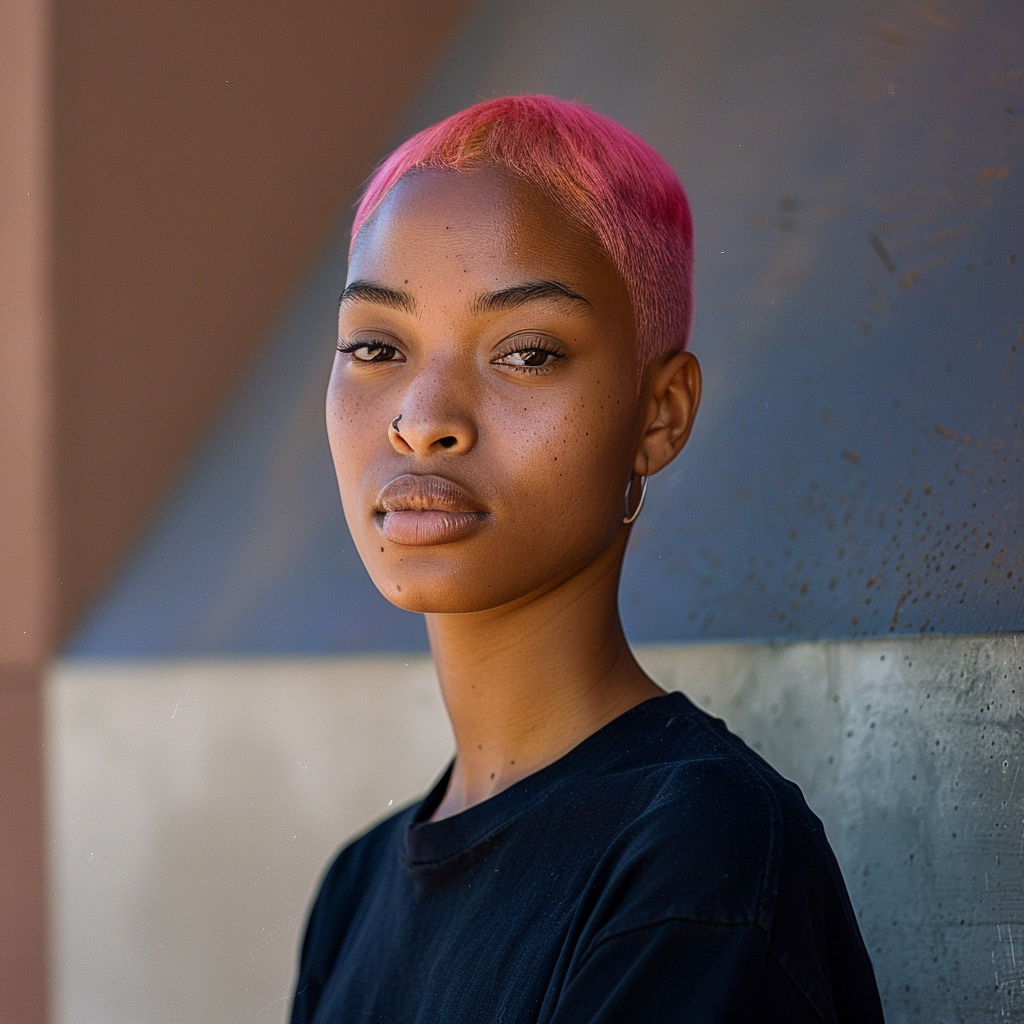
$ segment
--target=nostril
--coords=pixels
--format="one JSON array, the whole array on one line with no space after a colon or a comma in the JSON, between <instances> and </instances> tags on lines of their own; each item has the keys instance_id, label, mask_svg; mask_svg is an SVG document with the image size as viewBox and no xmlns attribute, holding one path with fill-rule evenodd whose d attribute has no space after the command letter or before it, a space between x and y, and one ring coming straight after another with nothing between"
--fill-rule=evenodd
<instances>
[{"instance_id":1,"label":"nostril","mask_svg":"<svg viewBox=\"0 0 1024 1024\"><path fill-rule=\"evenodd\" d=\"M457 443L457 439L453 436L450 435L439 439L438 443L444 448L449 449Z\"/></svg>"}]
</instances>

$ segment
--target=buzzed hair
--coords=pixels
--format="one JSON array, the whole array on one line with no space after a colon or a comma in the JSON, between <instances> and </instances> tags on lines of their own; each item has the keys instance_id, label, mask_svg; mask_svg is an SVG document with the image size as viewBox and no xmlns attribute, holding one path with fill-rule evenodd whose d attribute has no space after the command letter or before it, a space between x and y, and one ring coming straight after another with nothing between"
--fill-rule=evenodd
<instances>
[{"instance_id":1,"label":"buzzed hair","mask_svg":"<svg viewBox=\"0 0 1024 1024\"><path fill-rule=\"evenodd\" d=\"M632 304L640 366L658 354L683 350L689 341L693 312L693 225L686 193L674 170L649 144L616 122L581 103L542 95L504 97L476 104L417 133L393 151L370 177L356 212L352 230L350 253L360 230L391 189L407 172L418 169L469 170L485 164L503 168L537 187L573 219L592 230L623 279Z\"/></svg>"}]
</instances>

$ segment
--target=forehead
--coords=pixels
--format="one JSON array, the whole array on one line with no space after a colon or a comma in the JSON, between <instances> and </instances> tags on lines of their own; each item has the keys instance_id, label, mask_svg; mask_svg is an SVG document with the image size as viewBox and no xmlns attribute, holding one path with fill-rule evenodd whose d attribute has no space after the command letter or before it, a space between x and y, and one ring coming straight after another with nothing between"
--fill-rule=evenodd
<instances>
[{"instance_id":1,"label":"forehead","mask_svg":"<svg viewBox=\"0 0 1024 1024\"><path fill-rule=\"evenodd\" d=\"M535 186L497 168L483 167L468 171L429 169L407 173L391 190L363 226L354 244L348 280L369 278L393 285L397 276L407 288L446 278L454 278L469 286L488 288L506 286L512 278L556 279L587 292L625 294L621 278L594 234L569 216Z\"/></svg>"}]
</instances>

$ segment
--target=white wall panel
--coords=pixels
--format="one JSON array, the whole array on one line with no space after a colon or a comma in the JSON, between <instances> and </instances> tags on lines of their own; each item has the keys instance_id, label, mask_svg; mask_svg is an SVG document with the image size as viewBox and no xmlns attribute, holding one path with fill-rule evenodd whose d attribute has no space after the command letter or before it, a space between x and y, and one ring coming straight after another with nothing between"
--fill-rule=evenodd
<instances>
[{"instance_id":1,"label":"white wall panel","mask_svg":"<svg viewBox=\"0 0 1024 1024\"><path fill-rule=\"evenodd\" d=\"M307 905L323 865L342 840L418 794L445 765L452 745L429 659L291 660L253 662L65 663L55 666L48 683L48 757L51 815L56 1022L60 1024L169 1024L173 1022L279 1022L285 1019L296 951Z\"/></svg>"}]
</instances>

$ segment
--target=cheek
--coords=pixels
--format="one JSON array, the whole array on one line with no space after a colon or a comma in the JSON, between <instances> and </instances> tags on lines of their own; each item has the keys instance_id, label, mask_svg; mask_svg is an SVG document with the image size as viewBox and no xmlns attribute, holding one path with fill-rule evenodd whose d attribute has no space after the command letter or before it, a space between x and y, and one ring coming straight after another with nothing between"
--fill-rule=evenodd
<instances>
[{"instance_id":1,"label":"cheek","mask_svg":"<svg viewBox=\"0 0 1024 1024\"><path fill-rule=\"evenodd\" d=\"M514 505L510 515L517 525L543 531L543 536L558 537L563 545L576 538L588 543L605 539L610 528L618 529L623 495L633 459L632 424L613 394L599 390L592 395L572 397L563 402L540 403L517 409L515 419L504 432L503 444L509 446L504 462L511 468L509 489Z\"/></svg>"},{"instance_id":2,"label":"cheek","mask_svg":"<svg viewBox=\"0 0 1024 1024\"><path fill-rule=\"evenodd\" d=\"M328 437L336 470L340 474L343 468L344 462L342 455L346 447L345 442L351 416L344 389L339 380L339 372L336 364L328 385L325 404L326 424Z\"/></svg>"},{"instance_id":3,"label":"cheek","mask_svg":"<svg viewBox=\"0 0 1024 1024\"><path fill-rule=\"evenodd\" d=\"M343 503L347 507L357 499L356 489L371 455L373 426L375 419L366 397L345 386L343 374L336 366L331 377L326 396L326 422L328 438Z\"/></svg>"}]
</instances>

